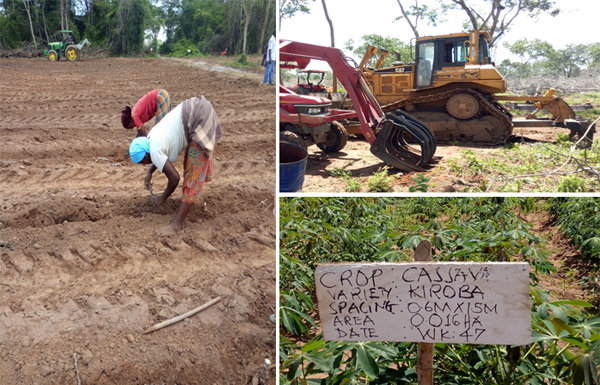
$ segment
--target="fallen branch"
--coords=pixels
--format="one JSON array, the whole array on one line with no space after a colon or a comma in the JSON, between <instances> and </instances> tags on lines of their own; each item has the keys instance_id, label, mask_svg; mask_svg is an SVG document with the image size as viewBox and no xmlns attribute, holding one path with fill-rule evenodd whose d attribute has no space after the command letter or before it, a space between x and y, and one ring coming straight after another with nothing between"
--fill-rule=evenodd
<instances>
[{"instance_id":1,"label":"fallen branch","mask_svg":"<svg viewBox=\"0 0 600 385\"><path fill-rule=\"evenodd\" d=\"M213 305L221 300L221 297L217 297L206 303L198 307L183 314L162 322L154 325L143 332L143 334L147 334L178 322L195 314Z\"/></svg>"},{"instance_id":2,"label":"fallen branch","mask_svg":"<svg viewBox=\"0 0 600 385\"><path fill-rule=\"evenodd\" d=\"M11 243L10 243L6 241L1 241L0 239L0 247L5 248L7 248L14 252L15 248Z\"/></svg>"},{"instance_id":3,"label":"fallen branch","mask_svg":"<svg viewBox=\"0 0 600 385\"><path fill-rule=\"evenodd\" d=\"M77 359L76 354L75 352L73 355L74 362L74 366L76 371L76 375L77 385L81 385L81 383L79 371L77 363Z\"/></svg>"},{"instance_id":4,"label":"fallen branch","mask_svg":"<svg viewBox=\"0 0 600 385\"><path fill-rule=\"evenodd\" d=\"M576 171L582 169L596 176L600 180L600 173L590 166L588 162L574 157L573 155L579 144L583 140L587 137L589 132L600 119L599 117L590 124L584 134L580 137L578 141L572 144L568 155L563 154L546 147L549 150L559 155L567 158L567 160L559 167L556 170L552 171L535 174L528 174L502 178L490 179L485 192L489 192L490 189L495 182L503 180L503 181L533 177L540 176L563 175L571 175L573 172L560 171L573 160L578 166Z\"/></svg>"}]
</instances>

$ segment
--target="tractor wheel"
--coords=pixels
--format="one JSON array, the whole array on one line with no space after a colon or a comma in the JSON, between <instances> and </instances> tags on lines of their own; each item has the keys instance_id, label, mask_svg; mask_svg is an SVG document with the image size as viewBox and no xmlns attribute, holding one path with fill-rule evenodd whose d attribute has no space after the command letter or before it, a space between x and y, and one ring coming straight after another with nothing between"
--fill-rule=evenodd
<instances>
[{"instance_id":1,"label":"tractor wheel","mask_svg":"<svg viewBox=\"0 0 600 385\"><path fill-rule=\"evenodd\" d=\"M78 61L80 56L80 52L78 48L74 45L69 45L65 50L65 57L66 57L68 61Z\"/></svg>"},{"instance_id":2,"label":"tractor wheel","mask_svg":"<svg viewBox=\"0 0 600 385\"><path fill-rule=\"evenodd\" d=\"M303 140L300 136L293 132L285 130L286 131L280 131L280 142L283 142L300 146L304 149L306 149L306 146Z\"/></svg>"},{"instance_id":3,"label":"tractor wheel","mask_svg":"<svg viewBox=\"0 0 600 385\"><path fill-rule=\"evenodd\" d=\"M329 153L334 153L339 151L343 149L347 143L348 135L346 130L342 124L338 122L332 122L330 125L330 131L327 132L327 138L325 142L318 143L317 146L322 150Z\"/></svg>"},{"instance_id":4,"label":"tractor wheel","mask_svg":"<svg viewBox=\"0 0 600 385\"><path fill-rule=\"evenodd\" d=\"M57 51L53 50L49 50L48 53L48 60L54 62L59 60L59 56Z\"/></svg>"},{"instance_id":5,"label":"tractor wheel","mask_svg":"<svg viewBox=\"0 0 600 385\"><path fill-rule=\"evenodd\" d=\"M311 92L310 89L307 88L302 86L298 86L293 90L296 94L301 95L307 95Z\"/></svg>"}]
</instances>

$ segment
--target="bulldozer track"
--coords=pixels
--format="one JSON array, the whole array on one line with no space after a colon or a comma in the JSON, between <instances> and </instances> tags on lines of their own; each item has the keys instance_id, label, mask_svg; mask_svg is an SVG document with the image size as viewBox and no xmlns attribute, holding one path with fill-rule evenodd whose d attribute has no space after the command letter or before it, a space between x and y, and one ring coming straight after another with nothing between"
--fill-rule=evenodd
<instances>
[{"instance_id":1,"label":"bulldozer track","mask_svg":"<svg viewBox=\"0 0 600 385\"><path fill-rule=\"evenodd\" d=\"M434 102L442 100L446 100L455 95L460 94L466 94L471 95L476 98L482 110L473 118L463 121L468 122L477 121L483 115L488 115L497 119L502 123L504 130L502 134L498 137L494 137L494 143L505 143L512 133L513 128L512 119L512 114L501 105L499 103L488 100L484 95L474 90L458 88L444 92L410 98L405 100L395 102L382 106L383 111L387 113L399 110L405 110L406 106L411 104L416 105Z\"/></svg>"}]
</instances>

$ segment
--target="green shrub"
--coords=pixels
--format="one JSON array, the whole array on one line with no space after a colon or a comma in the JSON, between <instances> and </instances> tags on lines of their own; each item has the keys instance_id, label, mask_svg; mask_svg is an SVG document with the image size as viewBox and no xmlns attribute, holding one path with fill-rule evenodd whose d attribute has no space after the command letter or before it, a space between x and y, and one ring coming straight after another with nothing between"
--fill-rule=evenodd
<instances>
[{"instance_id":1,"label":"green shrub","mask_svg":"<svg viewBox=\"0 0 600 385\"><path fill-rule=\"evenodd\" d=\"M376 192L384 192L388 191L391 187L393 181L393 177L388 175L387 170L381 167L378 171L368 178L367 183L369 191Z\"/></svg>"}]
</instances>

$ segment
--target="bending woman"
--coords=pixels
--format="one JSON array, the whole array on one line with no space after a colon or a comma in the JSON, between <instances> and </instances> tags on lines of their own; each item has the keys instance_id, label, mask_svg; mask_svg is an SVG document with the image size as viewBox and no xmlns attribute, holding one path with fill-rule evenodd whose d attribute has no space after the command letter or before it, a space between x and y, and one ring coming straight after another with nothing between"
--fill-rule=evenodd
<instances>
[{"instance_id":1,"label":"bending woman","mask_svg":"<svg viewBox=\"0 0 600 385\"><path fill-rule=\"evenodd\" d=\"M142 129L144 124L156 116L155 124L156 124L170 112L171 108L171 104L170 97L167 91L163 89L156 89L149 92L141 98L138 101L134 106L132 111L131 107L127 106L122 111L121 119L123 127L127 129L131 129L136 126L138 130L137 136L144 136L148 133Z\"/></svg>"},{"instance_id":2,"label":"bending woman","mask_svg":"<svg viewBox=\"0 0 600 385\"><path fill-rule=\"evenodd\" d=\"M137 136L130 145L130 155L133 163L152 164L145 178L145 185L149 189L152 176L157 169L166 175L168 182L167 186L163 193L152 197L154 205L162 205L176 188L179 183L180 177L173 164L181 153L185 153L184 166L183 194L177 215L170 225L157 230L162 234L171 234L177 232L182 226L184 221L192 206L200 197L205 182L210 181L212 174L212 155L216 145L223 135L220 123L211 103L203 97L187 99L176 107L161 120L150 132L147 136Z\"/></svg>"}]
</instances>

